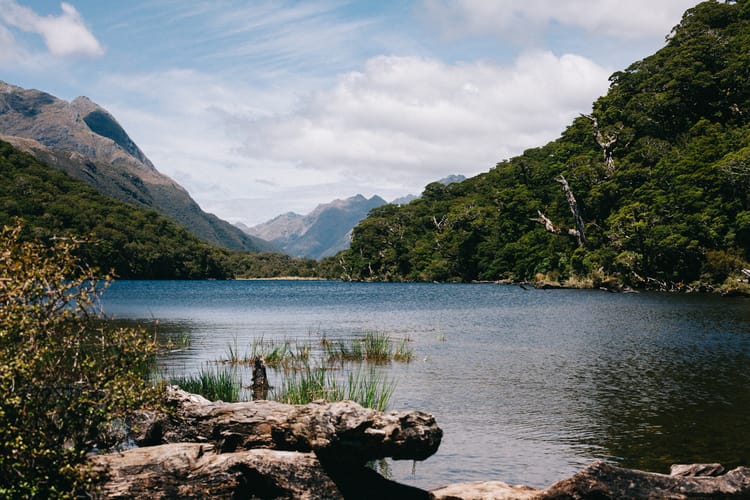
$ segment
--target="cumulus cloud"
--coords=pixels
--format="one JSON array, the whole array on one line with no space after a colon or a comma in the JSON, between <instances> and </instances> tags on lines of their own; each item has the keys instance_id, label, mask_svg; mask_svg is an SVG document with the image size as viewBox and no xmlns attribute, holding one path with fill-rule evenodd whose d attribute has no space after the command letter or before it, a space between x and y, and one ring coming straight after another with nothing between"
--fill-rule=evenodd
<instances>
[{"instance_id":1,"label":"cumulus cloud","mask_svg":"<svg viewBox=\"0 0 750 500\"><path fill-rule=\"evenodd\" d=\"M52 55L60 57L75 55L100 56L104 54L104 49L96 38L85 24L81 16L73 6L65 2L61 3L62 14L58 16L40 16L30 8L19 5L13 0L0 0L0 18L7 26L11 26L26 32L34 33L42 37L47 48Z\"/></svg>"},{"instance_id":2,"label":"cumulus cloud","mask_svg":"<svg viewBox=\"0 0 750 500\"><path fill-rule=\"evenodd\" d=\"M510 66L486 62L447 64L431 58L379 56L369 60L362 71L344 74L332 89L311 95L293 113L255 121L247 127L254 132L246 141L246 151L249 156L296 163L301 169L336 173L338 177L372 184L385 183L413 188L451 173L476 173L487 169L498 161L555 138L577 113L589 111L592 100L606 91L609 71L582 57L573 55L556 56L547 51L523 54Z\"/></svg>"},{"instance_id":3,"label":"cumulus cloud","mask_svg":"<svg viewBox=\"0 0 750 500\"><path fill-rule=\"evenodd\" d=\"M695 5L696 0L632 0L625 2L618 0L559 0L552 2L545 0L507 0L500 2L488 2L484 0L423 0L422 7L425 13L446 35L454 37L492 35L507 39L519 38L523 40L553 23L559 23L569 27L582 28L594 34L630 40L642 37L666 35L685 10Z\"/></svg>"},{"instance_id":4,"label":"cumulus cloud","mask_svg":"<svg viewBox=\"0 0 750 500\"><path fill-rule=\"evenodd\" d=\"M307 214L319 202L361 193L367 196L378 194L390 199L410 193L418 194L426 184L452 173L471 175L485 171L499 161L556 138L578 113L588 111L594 99L605 92L610 71L580 56L536 52L523 54L509 65L481 62L448 64L432 58L380 56L369 59L358 71L342 74L330 87L303 95L299 87L287 89L288 99L279 98L278 88L264 91L204 73L180 70L124 77L115 75L99 82L98 95L111 95L112 102L104 102L160 170L184 185L205 209L231 221L258 223L289 210ZM125 94L128 102L116 102Z\"/></svg>"}]
</instances>

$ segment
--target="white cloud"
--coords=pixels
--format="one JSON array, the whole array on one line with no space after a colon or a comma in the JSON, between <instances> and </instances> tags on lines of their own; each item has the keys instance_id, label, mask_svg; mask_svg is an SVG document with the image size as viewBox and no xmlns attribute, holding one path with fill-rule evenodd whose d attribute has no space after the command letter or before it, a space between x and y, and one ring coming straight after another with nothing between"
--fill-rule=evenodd
<instances>
[{"instance_id":1,"label":"white cloud","mask_svg":"<svg viewBox=\"0 0 750 500\"><path fill-rule=\"evenodd\" d=\"M73 55L100 56L104 54L104 49L96 38L86 26L81 16L73 6L65 2L61 3L62 14L58 16L40 16L31 9L17 4L14 0L0 0L0 18L5 24L27 32L35 33L42 37L47 48L53 56L63 57Z\"/></svg>"},{"instance_id":2,"label":"white cloud","mask_svg":"<svg viewBox=\"0 0 750 500\"><path fill-rule=\"evenodd\" d=\"M666 36L684 11L696 4L698 0L632 0L625 2L621 0L557 0L553 2L546 0L507 0L500 2L489 2L485 0L423 0L422 7L429 18L447 35L453 37L491 35L510 40L516 39L527 40L532 36L539 35L543 29L556 22L569 27L582 28L595 35L608 36L629 40L645 37L661 37Z\"/></svg>"},{"instance_id":3,"label":"white cloud","mask_svg":"<svg viewBox=\"0 0 750 500\"><path fill-rule=\"evenodd\" d=\"M96 96L111 96L112 102L102 102L118 119L160 170L186 187L203 208L228 220L257 224L289 210L307 213L318 203L359 193L393 198L409 193L419 193L427 183L454 173L470 175L487 170L498 161L554 139L577 113L589 111L593 100L605 92L610 71L580 56L538 52L522 54L511 66L485 62L447 64L431 58L378 56L367 61L359 72L343 73L331 87L302 95L297 87L262 90L192 70L176 70L144 75L113 75L99 82ZM295 82L304 89L305 81Z\"/></svg>"},{"instance_id":4,"label":"white cloud","mask_svg":"<svg viewBox=\"0 0 750 500\"><path fill-rule=\"evenodd\" d=\"M369 60L362 71L343 75L334 88L314 94L293 113L248 123L254 132L247 140L247 155L295 163L302 168L322 172L335 172L341 177L362 182L400 184L411 189L450 173L474 173L485 170L501 159L520 153L525 148L541 145L557 136L575 114L590 110L591 101L606 91L609 71L579 56L569 55L557 57L547 51L522 55L511 67L484 62L449 65L433 59L410 57L377 57Z\"/></svg>"}]
</instances>

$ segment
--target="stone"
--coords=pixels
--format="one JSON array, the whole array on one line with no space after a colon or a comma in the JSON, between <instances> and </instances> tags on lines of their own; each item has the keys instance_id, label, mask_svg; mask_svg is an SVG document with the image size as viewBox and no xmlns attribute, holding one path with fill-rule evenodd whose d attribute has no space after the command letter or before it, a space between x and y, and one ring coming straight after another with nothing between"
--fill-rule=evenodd
<instances>
[{"instance_id":1,"label":"stone","mask_svg":"<svg viewBox=\"0 0 750 500\"><path fill-rule=\"evenodd\" d=\"M750 498L750 468L740 467L732 470L720 476L681 476L653 473L621 468L602 462L595 462L570 478L558 482L543 492L541 498L548 499L639 499Z\"/></svg>"},{"instance_id":2,"label":"stone","mask_svg":"<svg viewBox=\"0 0 750 500\"><path fill-rule=\"evenodd\" d=\"M503 482L496 481L458 483L432 490L430 492L435 500L531 500L540 498L542 491L528 486L520 485L509 485Z\"/></svg>"},{"instance_id":3,"label":"stone","mask_svg":"<svg viewBox=\"0 0 750 500\"><path fill-rule=\"evenodd\" d=\"M175 443L149 447L131 449L123 452L96 456L89 459L89 465L105 479L98 493L105 498L129 499L204 498L295 498L299 499L344 498L337 486L329 477L314 454L262 449L241 451L230 453L220 453L211 444L185 443Z\"/></svg>"},{"instance_id":4,"label":"stone","mask_svg":"<svg viewBox=\"0 0 750 500\"><path fill-rule=\"evenodd\" d=\"M716 463L710 464L673 464L670 468L670 476L677 476L694 477L699 476L710 476L712 477L719 476L726 473L726 469L720 464Z\"/></svg>"}]
</instances>

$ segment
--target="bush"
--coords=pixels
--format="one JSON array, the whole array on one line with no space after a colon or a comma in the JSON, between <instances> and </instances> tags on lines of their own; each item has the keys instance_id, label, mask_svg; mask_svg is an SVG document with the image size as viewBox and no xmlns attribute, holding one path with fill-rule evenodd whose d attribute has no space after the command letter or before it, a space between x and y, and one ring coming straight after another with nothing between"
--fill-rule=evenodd
<instances>
[{"instance_id":1,"label":"bush","mask_svg":"<svg viewBox=\"0 0 750 500\"><path fill-rule=\"evenodd\" d=\"M96 297L109 282L109 278L98 276L95 270L81 266L75 256L82 242L60 238L47 245L37 241L24 241L21 237L23 229L20 223L13 227L4 227L0 233L0 395L0 497L14 498L37 497L71 497L79 489L92 486L92 479L80 466L87 452L104 444L101 437L104 428L123 416L130 410L155 398L157 390L147 382L147 376L154 358L156 343L144 329L113 329L96 318Z\"/></svg>"}]
</instances>

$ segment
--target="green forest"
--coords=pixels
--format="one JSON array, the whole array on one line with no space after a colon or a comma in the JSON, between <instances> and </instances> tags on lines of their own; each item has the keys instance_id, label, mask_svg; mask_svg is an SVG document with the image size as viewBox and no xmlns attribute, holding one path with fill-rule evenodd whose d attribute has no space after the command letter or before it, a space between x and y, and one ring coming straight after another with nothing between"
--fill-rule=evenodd
<instances>
[{"instance_id":1,"label":"green forest","mask_svg":"<svg viewBox=\"0 0 750 500\"><path fill-rule=\"evenodd\" d=\"M355 229L351 249L344 254L344 277L359 280L471 281L476 280L543 281L594 286L613 284L676 290L688 286L733 286L750 256L750 2L704 2L687 11L660 51L612 75L608 93L594 102L589 114L580 114L555 141L502 162L488 172L454 185L429 184L420 198L404 206L387 205L376 209Z\"/></svg>"},{"instance_id":2,"label":"green forest","mask_svg":"<svg viewBox=\"0 0 750 500\"><path fill-rule=\"evenodd\" d=\"M66 174L42 163L30 155L19 151L7 143L0 141L0 225L14 226L16 220L22 220L25 238L32 238L51 243L60 238L73 238L86 243L79 246L79 251L86 264L106 272L113 270L116 277L124 279L200 279L267 278L282 276L314 276L319 273L318 264L311 260L296 259L279 254L235 252L209 245L174 223L153 211L129 205L101 194L87 185L70 177Z\"/></svg>"}]
</instances>

